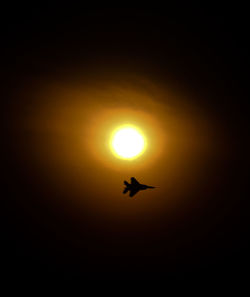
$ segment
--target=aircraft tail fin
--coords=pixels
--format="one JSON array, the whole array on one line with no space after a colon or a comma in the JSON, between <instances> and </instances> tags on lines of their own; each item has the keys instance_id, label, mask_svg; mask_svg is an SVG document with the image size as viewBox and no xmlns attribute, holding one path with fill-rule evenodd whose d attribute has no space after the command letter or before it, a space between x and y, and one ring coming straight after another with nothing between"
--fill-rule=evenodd
<instances>
[{"instance_id":1,"label":"aircraft tail fin","mask_svg":"<svg viewBox=\"0 0 250 297\"><path fill-rule=\"evenodd\" d=\"M127 193L128 191L128 187L127 187L123 190L123 194Z\"/></svg>"}]
</instances>

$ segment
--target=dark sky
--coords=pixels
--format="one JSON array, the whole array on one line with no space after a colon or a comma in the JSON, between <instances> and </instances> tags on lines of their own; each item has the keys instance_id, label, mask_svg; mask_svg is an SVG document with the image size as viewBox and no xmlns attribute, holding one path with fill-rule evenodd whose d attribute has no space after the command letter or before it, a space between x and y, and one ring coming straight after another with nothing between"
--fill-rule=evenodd
<instances>
[{"instance_id":1,"label":"dark sky","mask_svg":"<svg viewBox=\"0 0 250 297\"><path fill-rule=\"evenodd\" d=\"M2 68L3 92L2 101L4 136L3 149L4 177L2 214L4 231L3 240L6 274L11 277L51 275L69 279L79 276L86 279L108 279L164 278L170 275L185 277L188 273L237 274L246 266L248 225L247 188L248 140L249 136L247 112L249 69L249 55L247 47L247 19L243 8L202 8L177 10L165 9L87 9L59 8L22 8L7 9L2 42L4 63ZM92 118L100 121L103 110L114 111L121 108L136 111L139 119L140 112L152 116L162 127L169 139L169 144L151 165L137 167L136 163L130 167L108 166L109 158L103 162L91 156L85 142L81 143L79 134L82 127L93 129ZM123 180L135 176L146 183L160 185L159 192L143 193L134 200L121 196ZM161 141L156 141L161 132L156 132L155 140L160 149Z\"/></svg>"}]
</instances>

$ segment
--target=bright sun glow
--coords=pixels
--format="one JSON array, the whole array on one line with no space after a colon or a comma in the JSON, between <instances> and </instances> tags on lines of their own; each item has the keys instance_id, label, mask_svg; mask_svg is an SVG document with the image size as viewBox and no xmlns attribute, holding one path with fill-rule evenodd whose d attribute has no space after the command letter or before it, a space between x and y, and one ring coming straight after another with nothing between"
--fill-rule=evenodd
<instances>
[{"instance_id":1,"label":"bright sun glow","mask_svg":"<svg viewBox=\"0 0 250 297\"><path fill-rule=\"evenodd\" d=\"M112 136L111 141L111 148L114 154L118 157L124 159L134 159L141 155L144 152L146 145L145 137L142 134L137 128L130 126L123 126L115 131Z\"/></svg>"}]
</instances>

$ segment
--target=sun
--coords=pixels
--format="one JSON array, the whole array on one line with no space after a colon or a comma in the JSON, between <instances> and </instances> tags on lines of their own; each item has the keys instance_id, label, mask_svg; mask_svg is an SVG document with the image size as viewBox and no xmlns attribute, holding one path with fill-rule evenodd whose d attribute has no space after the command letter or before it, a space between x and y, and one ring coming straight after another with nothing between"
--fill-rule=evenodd
<instances>
[{"instance_id":1,"label":"sun","mask_svg":"<svg viewBox=\"0 0 250 297\"><path fill-rule=\"evenodd\" d=\"M138 157L145 151L146 147L146 140L144 136L141 131L137 128L133 126L129 125L125 125L125 126L120 127L114 131L111 137L111 141L110 143L111 149L115 156L122 159L132 160Z\"/></svg>"}]
</instances>

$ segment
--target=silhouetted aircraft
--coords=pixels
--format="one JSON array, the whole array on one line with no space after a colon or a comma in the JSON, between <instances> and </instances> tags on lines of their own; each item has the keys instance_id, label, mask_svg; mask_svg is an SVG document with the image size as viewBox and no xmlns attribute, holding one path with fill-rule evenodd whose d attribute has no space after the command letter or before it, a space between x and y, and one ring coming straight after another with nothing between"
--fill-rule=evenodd
<instances>
[{"instance_id":1,"label":"silhouetted aircraft","mask_svg":"<svg viewBox=\"0 0 250 297\"><path fill-rule=\"evenodd\" d=\"M145 190L149 188L156 188L152 186L146 186L148 185L141 184L133 177L131 177L131 184L130 184L126 181L124 181L124 183L126 186L126 187L123 192L123 194L127 193L129 190L130 192L129 196L132 197L139 191L141 190Z\"/></svg>"}]
</instances>

